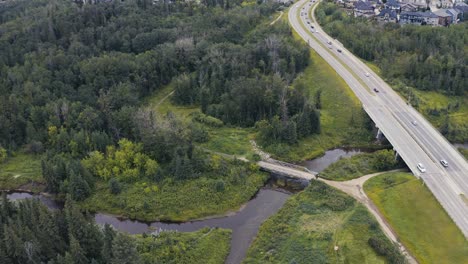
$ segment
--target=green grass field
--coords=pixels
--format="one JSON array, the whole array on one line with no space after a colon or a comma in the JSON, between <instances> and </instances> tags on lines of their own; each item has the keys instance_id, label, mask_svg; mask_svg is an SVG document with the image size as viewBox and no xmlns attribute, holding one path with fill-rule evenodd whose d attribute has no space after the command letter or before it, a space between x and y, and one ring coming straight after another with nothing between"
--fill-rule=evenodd
<instances>
[{"instance_id":1,"label":"green grass field","mask_svg":"<svg viewBox=\"0 0 468 264\"><path fill-rule=\"evenodd\" d=\"M468 263L468 242L431 193L421 182L409 173L388 173L374 177L365 183L364 189L369 197L376 205L398 235L401 241L411 253L421 264L428 263Z\"/></svg>"},{"instance_id":2,"label":"green grass field","mask_svg":"<svg viewBox=\"0 0 468 264\"><path fill-rule=\"evenodd\" d=\"M244 128L227 126L225 125L221 127L214 128L201 124L209 132L209 141L198 145L212 151L234 155L241 157L251 158L254 153L251 145L249 141L254 137L255 131L251 128ZM199 106L182 106L176 105L171 102L169 94L173 91L172 85L165 86L165 88L158 92L148 100L147 105L159 113L163 115L169 112L173 112L178 117L187 122L191 120L190 114L197 111L200 111Z\"/></svg>"},{"instance_id":3,"label":"green grass field","mask_svg":"<svg viewBox=\"0 0 468 264\"><path fill-rule=\"evenodd\" d=\"M205 228L194 232L177 232L169 231L160 233L156 236L150 236L144 237L140 235L135 236L137 244L137 250L144 264L145 263L177 263L186 264L193 263L216 264L220 264L224 262L229 252L230 246L231 230L212 228Z\"/></svg>"},{"instance_id":4,"label":"green grass field","mask_svg":"<svg viewBox=\"0 0 468 264\"><path fill-rule=\"evenodd\" d=\"M378 255L368 243L369 238L375 237L381 238L390 248L392 246L380 229L376 221L363 206L347 195L318 181L312 181L310 186L303 191L292 196L286 203L279 212L263 223L257 236L250 248L244 263L386 263L385 258ZM334 246L338 246L338 250L334 251Z\"/></svg>"},{"instance_id":5,"label":"green grass field","mask_svg":"<svg viewBox=\"0 0 468 264\"><path fill-rule=\"evenodd\" d=\"M40 191L43 187L42 185L38 186L33 186L29 183L35 182L36 183L43 183L44 181L42 177L41 168L41 163L40 156L34 155L18 154L9 158L4 163L0 164L0 189L8 190L12 189L23 188L30 189L33 191Z\"/></svg>"}]
</instances>

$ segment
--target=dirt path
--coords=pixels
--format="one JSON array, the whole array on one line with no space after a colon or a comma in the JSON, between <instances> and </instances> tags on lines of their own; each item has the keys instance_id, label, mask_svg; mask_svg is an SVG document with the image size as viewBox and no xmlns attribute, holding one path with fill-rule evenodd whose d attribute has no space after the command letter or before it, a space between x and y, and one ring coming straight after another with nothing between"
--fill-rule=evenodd
<instances>
[{"instance_id":1,"label":"dirt path","mask_svg":"<svg viewBox=\"0 0 468 264\"><path fill-rule=\"evenodd\" d=\"M374 203L368 197L363 190L363 186L366 181L371 178L376 176L388 172L380 172L377 173L366 175L356 179L341 182L328 180L320 178L320 180L331 186L332 186L350 195L366 206L367 209L374 215L382 229L388 238L399 246L400 251L404 254L410 264L418 263L409 253L405 247L398 241L398 237L389 224L385 219L380 213ZM400 170L394 170L392 171L387 171L389 172L402 171Z\"/></svg>"},{"instance_id":2,"label":"dirt path","mask_svg":"<svg viewBox=\"0 0 468 264\"><path fill-rule=\"evenodd\" d=\"M270 23L270 26L274 25L282 16L284 13L283 11L280 11L280 15L273 21Z\"/></svg>"},{"instance_id":3,"label":"dirt path","mask_svg":"<svg viewBox=\"0 0 468 264\"><path fill-rule=\"evenodd\" d=\"M167 95L160 100L155 106L156 107L157 107L161 104L169 97L174 93L174 90L172 91Z\"/></svg>"}]
</instances>

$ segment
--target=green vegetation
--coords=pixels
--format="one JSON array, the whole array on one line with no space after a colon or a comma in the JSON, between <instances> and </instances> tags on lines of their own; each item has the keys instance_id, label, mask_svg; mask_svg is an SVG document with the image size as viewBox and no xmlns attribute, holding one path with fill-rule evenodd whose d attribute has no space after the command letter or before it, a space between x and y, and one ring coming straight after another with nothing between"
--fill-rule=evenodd
<instances>
[{"instance_id":1,"label":"green vegetation","mask_svg":"<svg viewBox=\"0 0 468 264\"><path fill-rule=\"evenodd\" d=\"M428 189L418 180L409 173L389 173L377 176L367 181L364 186L364 190L373 201L398 235L400 240L416 259L421 263L466 263L468 260L468 243L466 239Z\"/></svg>"},{"instance_id":2,"label":"green vegetation","mask_svg":"<svg viewBox=\"0 0 468 264\"><path fill-rule=\"evenodd\" d=\"M466 142L468 139L468 94L464 96L448 96L439 92L431 91L422 91L410 88L409 87L403 88L396 86L397 90L408 98L410 93L413 98L411 102L415 103L418 110L436 127L440 130L442 134L452 141L457 142Z\"/></svg>"},{"instance_id":3,"label":"green vegetation","mask_svg":"<svg viewBox=\"0 0 468 264\"><path fill-rule=\"evenodd\" d=\"M315 158L321 156L328 149L340 146L369 146L372 139L372 135L370 131L371 120L364 112L358 99L340 76L314 51L310 51L310 60L309 65L299 77L294 81L293 86L304 87L307 91L308 97L311 102L318 103L316 94L320 93L320 134L312 135L299 140L297 144L276 144L265 147L265 150L273 154L276 158L288 161L298 161Z\"/></svg>"},{"instance_id":4,"label":"green vegetation","mask_svg":"<svg viewBox=\"0 0 468 264\"><path fill-rule=\"evenodd\" d=\"M2 163L0 163L0 189L5 190L16 189L18 188L29 189L33 191L39 191L45 187L41 184L45 182L41 174L41 167L40 156L31 154L17 154L8 158ZM40 183L39 186L32 184L26 185L30 183Z\"/></svg>"},{"instance_id":5,"label":"green vegetation","mask_svg":"<svg viewBox=\"0 0 468 264\"><path fill-rule=\"evenodd\" d=\"M387 262L394 263L402 263L403 257L398 250L385 236L374 219L363 206L347 195L318 181L312 181L310 186L303 191L291 197L277 214L271 217L263 223L257 236L249 250L244 263L383 263ZM338 246L338 250L334 251L334 246Z\"/></svg>"},{"instance_id":6,"label":"green vegetation","mask_svg":"<svg viewBox=\"0 0 468 264\"><path fill-rule=\"evenodd\" d=\"M239 161L231 161L215 155L210 156L210 169L203 172L192 179L178 180L167 178L161 181L155 181L147 178L143 178L132 183L118 182L116 188L109 183L102 181L97 182L95 192L86 200L79 205L92 211L100 211L147 221L163 220L168 221L184 221L216 215L222 215L229 211L236 210L250 199L264 183L269 176L265 173L260 173L257 166Z\"/></svg>"},{"instance_id":7,"label":"green vegetation","mask_svg":"<svg viewBox=\"0 0 468 264\"><path fill-rule=\"evenodd\" d=\"M189 233L182 233L169 231L165 232L161 232L156 235L140 235L136 236L137 249L140 255L143 264L162 263L179 263L184 264L195 263L218 264L223 263L229 252L231 232L230 230L205 228L198 231Z\"/></svg>"},{"instance_id":8,"label":"green vegetation","mask_svg":"<svg viewBox=\"0 0 468 264\"><path fill-rule=\"evenodd\" d=\"M197 122L207 134L206 141L197 143L197 145L207 150L217 152L249 158L254 154L249 140L253 138L254 130L251 128L244 128L226 125L220 127L216 126L211 126L197 121ZM145 103L161 115L172 113L185 122L195 121L197 115L201 114L197 106L184 106L174 104L171 100L171 94L174 88L172 83L155 94Z\"/></svg>"},{"instance_id":9,"label":"green vegetation","mask_svg":"<svg viewBox=\"0 0 468 264\"><path fill-rule=\"evenodd\" d=\"M31 153L42 154L41 170L47 190L61 198L68 196L87 209L104 211L146 220L160 219L181 221L234 211L252 197L267 178L255 165L234 160L227 160L225 154L253 158L250 141L255 122L279 114L279 98L287 80L292 80L307 65L306 48L293 40L286 25L267 27L270 15L274 13L279 4L233 1L222 7L213 2L150 3L146 0L115 1L81 6L73 1L58 2L21 0L0 5L0 31L9 33L0 35L0 159L25 145ZM294 99L297 113L301 112L301 94L290 92L287 99Z\"/></svg>"},{"instance_id":10,"label":"green vegetation","mask_svg":"<svg viewBox=\"0 0 468 264\"><path fill-rule=\"evenodd\" d=\"M468 160L468 149L462 148L458 148L459 152Z\"/></svg>"},{"instance_id":11,"label":"green vegetation","mask_svg":"<svg viewBox=\"0 0 468 264\"><path fill-rule=\"evenodd\" d=\"M357 178L369 174L387 170L396 169L405 165L396 160L394 151L385 149L369 153L363 153L347 158L343 158L332 164L320 173L320 177L331 180L345 181Z\"/></svg>"},{"instance_id":12,"label":"green vegetation","mask_svg":"<svg viewBox=\"0 0 468 264\"><path fill-rule=\"evenodd\" d=\"M61 263L65 264L88 263L130 263L139 264L140 260L134 240L127 235L115 231L108 225L102 228L95 224L88 215L83 215L73 201L68 198L64 210L50 210L37 199L29 199L14 203L8 201L4 192L1 199L0 224L4 227L0 232L0 259L2 263Z\"/></svg>"},{"instance_id":13,"label":"green vegetation","mask_svg":"<svg viewBox=\"0 0 468 264\"><path fill-rule=\"evenodd\" d=\"M456 142L465 142L468 138L468 99L467 92L468 82L466 76L467 70L465 46L468 29L468 23L463 23L447 28L436 27L404 26L392 23L381 24L374 21L350 16L336 5L332 3L323 3L316 9L317 18L325 31L333 37L338 39L355 54L365 60L368 65L385 79L407 100L423 114L450 140Z\"/></svg>"},{"instance_id":14,"label":"green vegetation","mask_svg":"<svg viewBox=\"0 0 468 264\"><path fill-rule=\"evenodd\" d=\"M223 263L229 252L231 234L230 230L211 228L206 228L190 233L181 233L170 231L157 231L153 233L132 236L116 231L107 224L103 227L96 225L89 215L83 214L72 200L68 198L64 210L50 210L38 200L30 199L12 203L6 199L6 193L3 193L0 199L0 223L4 228L0 229L0 257L1 263L47 263L74 264L97 263L107 264L124 263L140 264L161 263L210 263L214 264Z\"/></svg>"}]
</instances>

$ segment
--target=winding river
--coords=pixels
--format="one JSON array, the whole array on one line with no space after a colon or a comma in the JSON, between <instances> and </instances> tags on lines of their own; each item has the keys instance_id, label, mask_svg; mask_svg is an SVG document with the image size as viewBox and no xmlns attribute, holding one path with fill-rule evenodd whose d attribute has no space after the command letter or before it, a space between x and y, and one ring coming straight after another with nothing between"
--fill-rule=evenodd
<instances>
[{"instance_id":1,"label":"winding river","mask_svg":"<svg viewBox=\"0 0 468 264\"><path fill-rule=\"evenodd\" d=\"M111 215L99 213L95 214L95 221L99 224L109 224L118 230L132 234L149 233L159 229L166 230L176 230L182 232L188 232L195 231L204 227L212 227L227 228L232 230L231 251L225 263L236 264L240 263L246 255L248 248L255 237L261 224L268 218L279 210L283 205L291 194L304 188L307 184L306 182L286 179L272 175L272 176L265 186L246 204L237 212L231 215L224 217L181 223L149 222L143 222L135 220L124 219ZM314 171L320 172L329 165L342 157L348 157L363 152L368 152L368 150L362 149L335 149L326 152L324 156L313 160L304 162L303 165ZM31 198L39 199L43 204L53 209L61 209L63 204L52 199L41 195L35 195L28 193L14 192L7 195L10 200L17 200Z\"/></svg>"}]
</instances>

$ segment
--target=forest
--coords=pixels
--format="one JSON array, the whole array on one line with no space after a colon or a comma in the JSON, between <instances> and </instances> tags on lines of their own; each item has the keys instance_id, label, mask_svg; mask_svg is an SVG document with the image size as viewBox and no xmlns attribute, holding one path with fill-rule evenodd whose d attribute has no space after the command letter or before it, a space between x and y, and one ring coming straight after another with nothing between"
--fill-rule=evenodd
<instances>
[{"instance_id":1,"label":"forest","mask_svg":"<svg viewBox=\"0 0 468 264\"><path fill-rule=\"evenodd\" d=\"M278 8L278 3L247 1L155 2L147 0L102 1L97 4L82 4L74 1L20 0L0 4L0 164L27 157L19 166L31 166L40 171L40 179L31 173L31 179L39 180L40 189L66 202L63 210L51 211L36 201L14 202L2 201L0 240L0 263L157 263L172 260L184 262L197 260L217 263L225 259L229 250L230 230L201 230L190 234L168 233L132 237L94 223L90 212L98 210L138 219L184 221L233 211L251 198L268 178L255 164L207 152L198 145L208 140L207 127L233 126L257 129L257 124L273 124L271 128L261 125L263 133L273 133L278 141L292 142L310 133L319 133L319 109L307 102L304 89L296 89L289 85L309 63L307 46L291 38L291 30L284 24L266 28L266 21ZM175 87L171 102L179 106L197 106L199 111L186 119L169 112L160 114L147 105L149 98L169 85ZM296 125L301 119L311 123L304 126ZM1 176L15 182L10 172Z\"/></svg>"},{"instance_id":2,"label":"forest","mask_svg":"<svg viewBox=\"0 0 468 264\"><path fill-rule=\"evenodd\" d=\"M223 124L245 127L258 127L264 137L272 134L276 140L294 143L300 138L319 131L319 108L307 102L304 89L291 88L290 83L309 63L307 47L289 37L291 31L284 23L274 27L262 26L263 20L277 9L278 4L234 1L194 3L190 2L153 3L147 0L113 1L90 5L77 4L72 1L44 1L9 1L0 7L0 151L3 160L19 151L42 156L41 168L47 191L64 195L68 193L74 201L83 201L92 194L96 186L108 181L109 192L117 194L126 186L142 180L153 182L169 179L176 182L196 178L214 169L210 156L197 149L196 144L206 141L206 132L199 124ZM171 99L177 105L198 105L201 112L190 121L182 120L171 113L159 114L144 106L145 99L171 82L176 89Z\"/></svg>"},{"instance_id":3,"label":"forest","mask_svg":"<svg viewBox=\"0 0 468 264\"><path fill-rule=\"evenodd\" d=\"M8 200L4 192L0 200L0 225L0 263L7 264L41 263L56 264L75 264L102 263L125 264L168 263L172 261L179 263L195 263L195 259L204 263L221 263L228 254L230 234L230 230L215 229L205 228L193 233L183 233L164 231L156 231L150 234L144 234L133 236L117 231L109 225L100 226L95 223L91 214L83 214L79 208L72 199L67 199L63 210L51 210L35 199L13 202ZM211 243L216 240L216 244Z\"/></svg>"}]
</instances>

